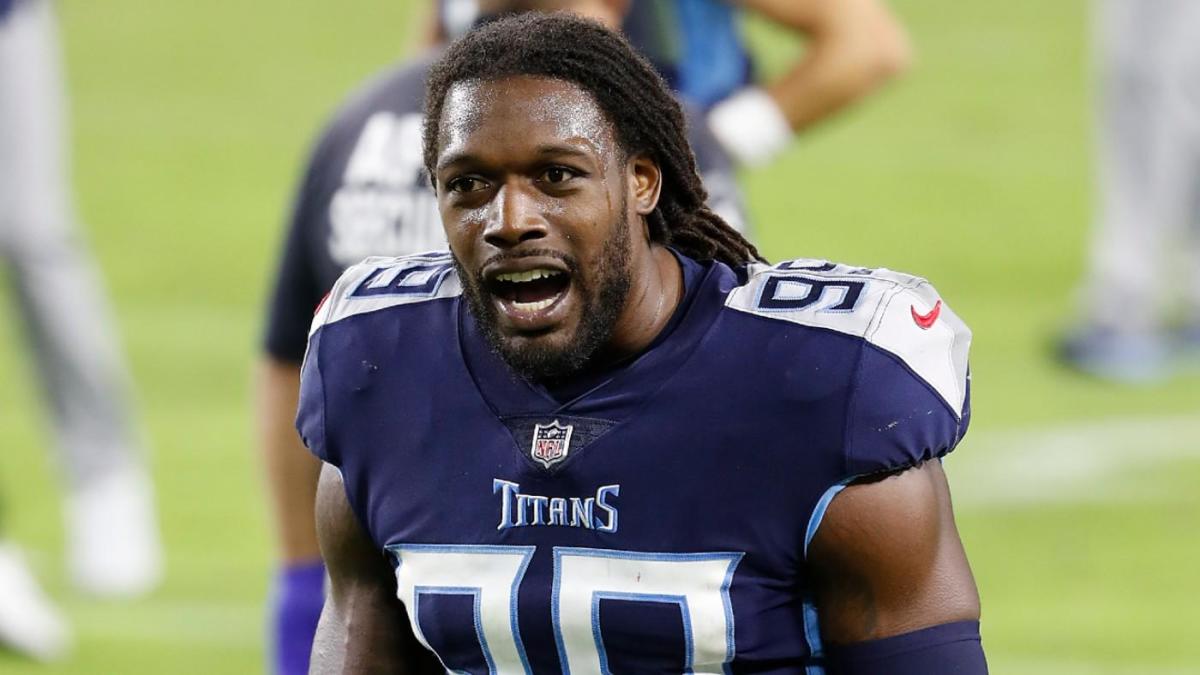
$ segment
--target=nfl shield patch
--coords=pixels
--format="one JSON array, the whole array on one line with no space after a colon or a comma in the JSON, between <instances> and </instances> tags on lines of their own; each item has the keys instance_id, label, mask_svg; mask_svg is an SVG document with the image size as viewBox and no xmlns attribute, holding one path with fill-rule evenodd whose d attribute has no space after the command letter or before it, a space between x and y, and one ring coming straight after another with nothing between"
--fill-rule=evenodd
<instances>
[{"instance_id":1,"label":"nfl shield patch","mask_svg":"<svg viewBox=\"0 0 1200 675\"><path fill-rule=\"evenodd\" d=\"M531 450L531 457L548 469L553 465L565 459L568 455L573 425L560 425L558 420L554 420L550 425L535 424Z\"/></svg>"}]
</instances>

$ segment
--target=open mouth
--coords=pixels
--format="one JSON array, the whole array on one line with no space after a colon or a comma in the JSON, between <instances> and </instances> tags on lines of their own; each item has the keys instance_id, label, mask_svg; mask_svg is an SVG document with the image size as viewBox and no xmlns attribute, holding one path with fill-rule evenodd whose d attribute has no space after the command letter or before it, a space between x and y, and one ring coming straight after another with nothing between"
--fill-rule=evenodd
<instances>
[{"instance_id":1,"label":"open mouth","mask_svg":"<svg viewBox=\"0 0 1200 675\"><path fill-rule=\"evenodd\" d=\"M543 313L554 305L567 294L571 283L569 274L565 271L541 267L528 270L505 272L492 275L487 280L488 291L498 300L508 314L535 315Z\"/></svg>"}]
</instances>

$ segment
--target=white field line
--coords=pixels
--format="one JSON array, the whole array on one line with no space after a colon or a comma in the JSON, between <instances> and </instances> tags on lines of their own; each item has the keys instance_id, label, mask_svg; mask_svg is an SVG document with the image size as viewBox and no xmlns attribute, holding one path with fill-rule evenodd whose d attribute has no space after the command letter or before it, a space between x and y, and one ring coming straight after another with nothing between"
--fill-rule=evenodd
<instances>
[{"instance_id":1,"label":"white field line","mask_svg":"<svg viewBox=\"0 0 1200 675\"><path fill-rule=\"evenodd\" d=\"M1193 415L1150 418L1118 418L1027 429L969 433L960 447L945 462L957 507L966 509L1056 503L1110 503L1118 501L1170 498L1143 481L1129 480L1130 476L1158 466L1183 460L1200 462L1200 413Z\"/></svg>"}]
</instances>

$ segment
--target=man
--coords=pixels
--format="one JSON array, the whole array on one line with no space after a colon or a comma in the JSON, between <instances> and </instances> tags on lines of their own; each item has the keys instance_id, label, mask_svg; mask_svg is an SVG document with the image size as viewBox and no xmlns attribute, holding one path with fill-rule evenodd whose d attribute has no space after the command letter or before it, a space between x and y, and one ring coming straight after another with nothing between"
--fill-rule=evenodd
<instances>
[{"instance_id":1,"label":"man","mask_svg":"<svg viewBox=\"0 0 1200 675\"><path fill-rule=\"evenodd\" d=\"M1082 294L1082 319L1060 342L1058 355L1065 364L1093 376L1117 382L1148 382L1164 379L1200 356L1200 145L1200 130L1195 123L1200 115L1200 87L1195 76L1200 66L1200 4L1190 0L1103 0L1097 3L1096 39L1101 91L1098 110L1099 197L1091 242L1089 273Z\"/></svg>"},{"instance_id":2,"label":"man","mask_svg":"<svg viewBox=\"0 0 1200 675\"><path fill-rule=\"evenodd\" d=\"M257 417L280 544L281 568L275 582L271 642L277 674L306 673L312 636L323 602L323 571L312 518L319 465L300 445L293 426L301 361L314 308L344 269L370 255L398 255L444 248L445 243L434 194L422 164L420 133L424 82L434 55L427 55L383 72L350 98L317 143L298 193L271 302L263 356L258 374ZM691 139L698 156L699 168L710 191L709 204L730 222L741 223L744 217L731 162L701 123L691 128ZM522 10L546 11L569 9L617 27L625 7L624 0L531 0L518 3ZM517 3L495 2L488 7L497 14L518 7Z\"/></svg>"},{"instance_id":3,"label":"man","mask_svg":"<svg viewBox=\"0 0 1200 675\"><path fill-rule=\"evenodd\" d=\"M365 261L342 276L315 317L303 374L297 425L309 448L325 462L318 494L318 530L332 585L314 648L315 673L407 672L409 629L452 672L673 672L986 673L978 632L979 600L955 526L940 461L966 432L968 331L923 279L809 260L767 266L748 242L708 209L683 130L683 115L662 80L620 37L593 23L563 15L524 15L483 27L454 44L430 73L423 138L426 165L434 181L450 252Z\"/></svg>"},{"instance_id":4,"label":"man","mask_svg":"<svg viewBox=\"0 0 1200 675\"><path fill-rule=\"evenodd\" d=\"M910 67L912 50L904 27L882 0L631 0L622 28L634 45L649 59L683 100L705 112L705 121L723 147L738 163L750 166L764 166L790 145L794 137L873 93ZM754 65L742 38L740 20L745 9L794 34L805 45L800 55L782 75L765 82L756 79ZM528 4L503 0L439 0L432 38L437 42L462 35L482 15L492 12L497 4Z\"/></svg>"},{"instance_id":5,"label":"man","mask_svg":"<svg viewBox=\"0 0 1200 675\"><path fill-rule=\"evenodd\" d=\"M12 279L20 318L24 320L33 349L34 361L48 402L68 493L65 506L68 563L73 582L85 591L106 596L136 595L154 587L161 575L161 556L150 481L144 466L142 441L129 399L127 378L91 256L78 232L71 202L63 125L63 96L53 14L46 0L0 0L0 261ZM68 629L37 590L13 545L0 542L0 644L41 660L60 655L68 642Z\"/></svg>"}]
</instances>

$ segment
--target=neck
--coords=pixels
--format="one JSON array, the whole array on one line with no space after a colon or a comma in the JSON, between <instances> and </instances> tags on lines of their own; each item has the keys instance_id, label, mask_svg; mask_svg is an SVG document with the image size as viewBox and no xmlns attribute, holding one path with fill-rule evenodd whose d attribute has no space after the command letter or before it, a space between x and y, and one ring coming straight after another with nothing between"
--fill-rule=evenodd
<instances>
[{"instance_id":1,"label":"neck","mask_svg":"<svg viewBox=\"0 0 1200 675\"><path fill-rule=\"evenodd\" d=\"M619 316L612 336L600 355L599 362L610 363L632 356L646 349L657 337L666 326L684 296L684 286L682 269L674 254L664 246L652 244L636 266L630 296Z\"/></svg>"}]
</instances>

